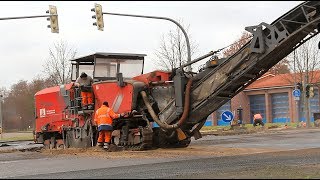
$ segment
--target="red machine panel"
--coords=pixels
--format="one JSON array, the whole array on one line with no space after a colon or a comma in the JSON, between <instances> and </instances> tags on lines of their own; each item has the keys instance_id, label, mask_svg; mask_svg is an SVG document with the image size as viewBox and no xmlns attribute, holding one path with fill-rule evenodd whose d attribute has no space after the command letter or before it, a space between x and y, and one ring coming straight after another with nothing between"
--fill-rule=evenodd
<instances>
[{"instance_id":1,"label":"red machine panel","mask_svg":"<svg viewBox=\"0 0 320 180\"><path fill-rule=\"evenodd\" d=\"M69 125L72 123L71 122L63 120L64 116L64 111L66 107L66 105L63 98L60 94L60 87L58 86L54 86L56 87L52 87L44 89L40 91L35 94L35 103L36 111L35 109L36 117L36 127L35 131L38 132L42 132L42 127L47 126L47 127L46 131L51 132L55 131L59 131L61 130L61 126L62 124ZM66 90L70 90L71 86L72 88L72 83L65 85Z\"/></svg>"},{"instance_id":2,"label":"red machine panel","mask_svg":"<svg viewBox=\"0 0 320 180\"><path fill-rule=\"evenodd\" d=\"M133 79L138 81L145 82L143 83L149 84L150 82L167 81L169 80L169 75L170 77L171 72L161 71L155 71L145 74L143 74L139 76L134 77Z\"/></svg>"},{"instance_id":3,"label":"red machine panel","mask_svg":"<svg viewBox=\"0 0 320 180\"><path fill-rule=\"evenodd\" d=\"M105 81L107 82L96 83L98 84L93 84L93 89L95 97L95 109L97 109L101 106L104 101L106 101L110 104L108 105L113 108L114 112L118 113L127 112L132 110L132 103L133 91L134 89L132 85L126 82L126 86L122 87L118 86L117 82L111 82Z\"/></svg>"}]
</instances>

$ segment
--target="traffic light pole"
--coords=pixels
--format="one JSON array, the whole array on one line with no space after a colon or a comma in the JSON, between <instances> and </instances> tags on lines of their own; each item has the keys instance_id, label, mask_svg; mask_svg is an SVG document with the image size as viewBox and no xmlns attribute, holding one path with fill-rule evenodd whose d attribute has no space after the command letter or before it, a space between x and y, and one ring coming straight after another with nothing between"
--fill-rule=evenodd
<instances>
[{"instance_id":1,"label":"traffic light pole","mask_svg":"<svg viewBox=\"0 0 320 180\"><path fill-rule=\"evenodd\" d=\"M306 96L307 90L306 86L307 86L308 79L308 75L306 72L306 76L305 74L303 84L303 89L305 93L304 94L304 107L305 111L306 123L307 128L309 128L311 126L310 119L309 101L309 97Z\"/></svg>"},{"instance_id":2,"label":"traffic light pole","mask_svg":"<svg viewBox=\"0 0 320 180\"><path fill-rule=\"evenodd\" d=\"M50 21L50 25L46 26L49 28L51 28L51 32L54 33L59 33L58 20L57 8L55 6L49 5L49 10L45 13L50 13L50 15L44 15L28 16L12 17L10 17L0 18L0 20L5 20L22 19L33 18L50 17L46 19L49 21Z\"/></svg>"},{"instance_id":3,"label":"traffic light pole","mask_svg":"<svg viewBox=\"0 0 320 180\"><path fill-rule=\"evenodd\" d=\"M34 18L46 17L50 17L52 15L40 15L36 16L28 16L14 17L10 17L0 18L0 20L6 20L19 19Z\"/></svg>"},{"instance_id":4,"label":"traffic light pole","mask_svg":"<svg viewBox=\"0 0 320 180\"><path fill-rule=\"evenodd\" d=\"M306 58L306 67L305 82L305 89L306 91L304 92L308 93L308 97L307 95L305 103L306 111L306 122L307 128L310 128L311 123L310 122L310 116L309 101L309 95L310 97L309 90L311 88L306 89L308 88L306 88L309 82L309 76L308 78L309 72L309 64L308 62L309 58Z\"/></svg>"},{"instance_id":5,"label":"traffic light pole","mask_svg":"<svg viewBox=\"0 0 320 180\"><path fill-rule=\"evenodd\" d=\"M1 138L2 140L3 132L3 122L2 107L3 95L0 94L0 124L1 132L0 130Z\"/></svg>"},{"instance_id":6,"label":"traffic light pole","mask_svg":"<svg viewBox=\"0 0 320 180\"><path fill-rule=\"evenodd\" d=\"M115 13L108 13L104 12L101 14L115 15L124 16L137 17L146 18L159 19L168 20L176 24L182 31L185 37L186 41L188 54L188 58L187 62L190 63L191 61L191 55L189 39L186 32L180 24L172 19L165 17L150 16L138 15L123 14ZM192 71L191 66L190 64L188 67L189 72L190 71Z\"/></svg>"}]
</instances>

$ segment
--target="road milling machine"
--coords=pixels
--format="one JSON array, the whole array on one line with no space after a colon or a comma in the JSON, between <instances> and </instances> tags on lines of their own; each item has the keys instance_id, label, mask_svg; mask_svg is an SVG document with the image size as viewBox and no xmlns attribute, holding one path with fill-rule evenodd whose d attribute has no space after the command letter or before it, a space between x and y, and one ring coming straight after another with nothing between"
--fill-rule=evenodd
<instances>
[{"instance_id":1,"label":"road milling machine","mask_svg":"<svg viewBox=\"0 0 320 180\"><path fill-rule=\"evenodd\" d=\"M215 55L219 51L213 51L169 72L157 70L149 73L143 73L144 59L145 55L141 54L107 53L96 53L71 60L72 68L72 83L44 89L35 94L35 101L36 123L34 134L36 143L42 143L47 147L53 148L72 147L90 147L96 145L97 129L93 124L94 113L106 100L116 113L130 112L129 117L115 119L113 125L114 129L112 137L112 143L130 149L141 150L160 147L187 147L190 143L192 136L196 140L202 137L200 131L209 115L260 77L272 67L305 42L319 33L320 25L320 1L311 1L302 3L289 11L270 24L263 22L255 26L251 26L244 28L252 34L252 39L231 56L223 59L211 59L203 66L199 72L189 72L185 70L187 66L204 59ZM74 86L74 82L81 72L85 72L94 79L93 85L89 87L94 95L94 110L83 109L81 103L80 89Z\"/></svg>"}]
</instances>

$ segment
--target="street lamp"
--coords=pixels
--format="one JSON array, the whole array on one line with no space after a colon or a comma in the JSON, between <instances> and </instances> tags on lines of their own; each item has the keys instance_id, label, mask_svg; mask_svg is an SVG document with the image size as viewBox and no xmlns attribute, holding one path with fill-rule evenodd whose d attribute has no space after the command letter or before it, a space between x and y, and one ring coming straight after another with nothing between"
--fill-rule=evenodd
<instances>
[{"instance_id":1,"label":"street lamp","mask_svg":"<svg viewBox=\"0 0 320 180\"><path fill-rule=\"evenodd\" d=\"M191 61L191 55L189 39L186 32L180 24L174 20L166 17L149 16L139 15L126 14L114 13L110 13L102 12L102 6L98 4L95 4L95 10L97 10L97 7L101 10L102 14L115 15L121 16L138 17L145 18L160 19L167 20L172 22L176 24L182 31L185 37L187 46L188 60L187 58L188 65ZM99 30L103 30L103 23L101 28L100 29L98 25L98 28ZM188 68L189 71L191 71L191 65L189 65ZM103 20L103 17L99 18ZM96 18L98 17L94 17L92 18ZM93 11L94 9L90 10ZM98 18L97 21L98 23Z\"/></svg>"}]
</instances>

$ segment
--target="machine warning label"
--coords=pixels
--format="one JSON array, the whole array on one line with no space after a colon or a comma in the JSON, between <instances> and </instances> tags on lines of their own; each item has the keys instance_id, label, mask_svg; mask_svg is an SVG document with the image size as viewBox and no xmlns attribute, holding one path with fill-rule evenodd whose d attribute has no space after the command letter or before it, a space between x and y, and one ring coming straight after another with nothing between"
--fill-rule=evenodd
<instances>
[{"instance_id":1,"label":"machine warning label","mask_svg":"<svg viewBox=\"0 0 320 180\"><path fill-rule=\"evenodd\" d=\"M44 107L43 109L40 109L40 117L45 117L46 116L46 112Z\"/></svg>"},{"instance_id":2,"label":"machine warning label","mask_svg":"<svg viewBox=\"0 0 320 180\"><path fill-rule=\"evenodd\" d=\"M48 114L55 114L55 110L48 110L47 109L46 114L50 115Z\"/></svg>"}]
</instances>

